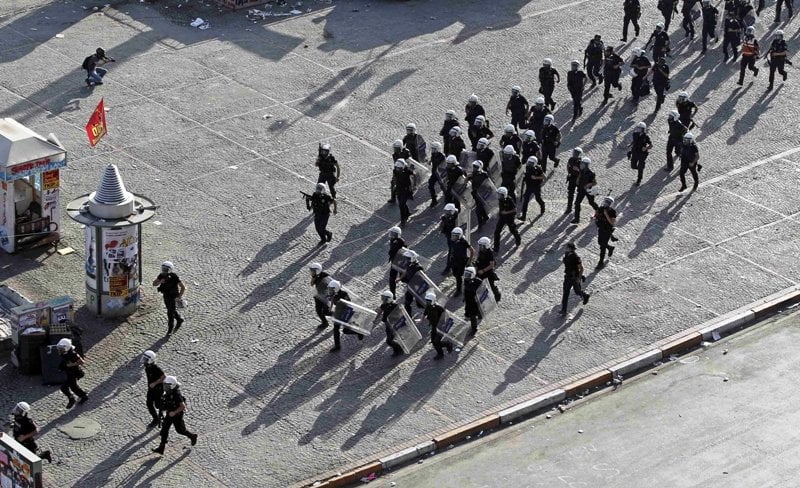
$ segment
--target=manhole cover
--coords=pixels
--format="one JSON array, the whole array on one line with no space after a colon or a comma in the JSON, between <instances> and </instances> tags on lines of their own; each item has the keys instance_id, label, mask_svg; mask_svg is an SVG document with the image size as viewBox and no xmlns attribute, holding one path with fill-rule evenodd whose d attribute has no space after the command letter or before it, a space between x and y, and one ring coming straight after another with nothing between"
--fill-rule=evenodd
<instances>
[{"instance_id":1,"label":"manhole cover","mask_svg":"<svg viewBox=\"0 0 800 488\"><path fill-rule=\"evenodd\" d=\"M102 426L96 421L89 418L78 418L69 423L59 426L59 430L74 440L91 438L100 432Z\"/></svg>"}]
</instances>

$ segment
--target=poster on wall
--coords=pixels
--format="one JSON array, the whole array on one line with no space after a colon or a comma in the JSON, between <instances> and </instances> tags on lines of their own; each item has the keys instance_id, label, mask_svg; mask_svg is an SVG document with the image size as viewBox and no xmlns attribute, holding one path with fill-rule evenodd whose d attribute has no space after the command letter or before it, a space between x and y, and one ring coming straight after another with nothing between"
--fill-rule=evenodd
<instances>
[{"instance_id":1,"label":"poster on wall","mask_svg":"<svg viewBox=\"0 0 800 488\"><path fill-rule=\"evenodd\" d=\"M102 250L104 275L102 291L108 293L111 298L126 298L129 289L138 287L138 253L137 230L136 226L115 229L103 229L103 246Z\"/></svg>"},{"instance_id":2,"label":"poster on wall","mask_svg":"<svg viewBox=\"0 0 800 488\"><path fill-rule=\"evenodd\" d=\"M60 184L59 174L59 170L56 169L51 171L46 171L42 173L43 181L43 190L58 189Z\"/></svg>"},{"instance_id":3,"label":"poster on wall","mask_svg":"<svg viewBox=\"0 0 800 488\"><path fill-rule=\"evenodd\" d=\"M95 239L95 229L88 226L84 228L85 238L84 240L85 244L85 258L86 284L90 289L95 290L96 288L96 262L95 258L96 254Z\"/></svg>"},{"instance_id":4,"label":"poster on wall","mask_svg":"<svg viewBox=\"0 0 800 488\"><path fill-rule=\"evenodd\" d=\"M52 189L48 189L43 192L43 198L42 205L43 217L48 215L51 219L51 222L56 221L56 214L58 210L58 204L59 188L54 188Z\"/></svg>"},{"instance_id":5,"label":"poster on wall","mask_svg":"<svg viewBox=\"0 0 800 488\"><path fill-rule=\"evenodd\" d=\"M41 459L17 442L10 436L4 433L0 435L0 487L5 488L40 488L43 486L42 479Z\"/></svg>"}]
</instances>

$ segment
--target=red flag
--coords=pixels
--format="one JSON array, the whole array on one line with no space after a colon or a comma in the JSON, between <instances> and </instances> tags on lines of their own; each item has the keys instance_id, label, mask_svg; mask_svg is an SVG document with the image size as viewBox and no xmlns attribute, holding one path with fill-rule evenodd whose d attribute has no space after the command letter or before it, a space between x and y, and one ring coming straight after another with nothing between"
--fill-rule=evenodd
<instances>
[{"instance_id":1,"label":"red flag","mask_svg":"<svg viewBox=\"0 0 800 488\"><path fill-rule=\"evenodd\" d=\"M89 140L91 146L94 147L107 132L104 104L104 100L102 98L91 116L86 126L86 130Z\"/></svg>"}]
</instances>

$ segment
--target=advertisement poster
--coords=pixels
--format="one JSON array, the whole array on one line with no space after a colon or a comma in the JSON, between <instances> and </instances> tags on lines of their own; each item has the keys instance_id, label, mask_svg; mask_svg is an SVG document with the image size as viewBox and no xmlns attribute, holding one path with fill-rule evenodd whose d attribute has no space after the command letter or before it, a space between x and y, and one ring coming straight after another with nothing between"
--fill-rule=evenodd
<instances>
[{"instance_id":1,"label":"advertisement poster","mask_svg":"<svg viewBox=\"0 0 800 488\"><path fill-rule=\"evenodd\" d=\"M59 188L55 188L46 190L43 192L42 203L43 217L48 215L51 219L51 222L56 220L56 216L58 209ZM52 229L55 226L51 226Z\"/></svg>"},{"instance_id":2,"label":"advertisement poster","mask_svg":"<svg viewBox=\"0 0 800 488\"><path fill-rule=\"evenodd\" d=\"M60 170L56 169L55 170L43 172L43 190L48 190L57 188L60 186L59 171Z\"/></svg>"},{"instance_id":3,"label":"advertisement poster","mask_svg":"<svg viewBox=\"0 0 800 488\"><path fill-rule=\"evenodd\" d=\"M102 250L104 275L102 292L107 292L111 298L126 298L129 290L138 286L138 257L137 226L131 226L123 228L103 230L103 246Z\"/></svg>"},{"instance_id":4,"label":"advertisement poster","mask_svg":"<svg viewBox=\"0 0 800 488\"><path fill-rule=\"evenodd\" d=\"M41 459L22 446L10 436L6 434L0 434L0 487L5 488L39 488L43 487L41 469Z\"/></svg>"},{"instance_id":5,"label":"advertisement poster","mask_svg":"<svg viewBox=\"0 0 800 488\"><path fill-rule=\"evenodd\" d=\"M95 259L96 255L95 238L95 229L88 226L84 228L85 240L85 258L86 284L90 289L95 290L96 288L96 263Z\"/></svg>"}]
</instances>

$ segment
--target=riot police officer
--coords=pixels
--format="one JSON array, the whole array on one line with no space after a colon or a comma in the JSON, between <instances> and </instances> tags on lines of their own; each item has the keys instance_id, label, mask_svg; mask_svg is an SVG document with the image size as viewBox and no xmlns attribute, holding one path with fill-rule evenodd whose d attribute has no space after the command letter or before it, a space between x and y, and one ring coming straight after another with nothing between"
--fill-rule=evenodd
<instances>
[{"instance_id":1,"label":"riot police officer","mask_svg":"<svg viewBox=\"0 0 800 488\"><path fill-rule=\"evenodd\" d=\"M545 97L537 97L534 102L534 105L531 109L528 115L528 121L526 126L533 131L537 142L541 142L541 132L544 122L545 116L552 113L549 108L545 104Z\"/></svg>"},{"instance_id":2,"label":"riot police officer","mask_svg":"<svg viewBox=\"0 0 800 488\"><path fill-rule=\"evenodd\" d=\"M495 254L491 247L491 241L488 237L484 236L478 240L478 245L479 249L477 259L474 266L476 277L482 280L486 279L488 281L496 302L500 302L501 298L501 293L496 283L499 279L495 271L496 265L496 259Z\"/></svg>"},{"instance_id":3,"label":"riot police officer","mask_svg":"<svg viewBox=\"0 0 800 488\"><path fill-rule=\"evenodd\" d=\"M639 0L624 0L623 5L624 16L623 23L623 33L621 41L626 42L627 40L629 22L633 24L635 31L635 37L638 37L640 30L638 20L641 15L641 6Z\"/></svg>"},{"instance_id":4,"label":"riot police officer","mask_svg":"<svg viewBox=\"0 0 800 488\"><path fill-rule=\"evenodd\" d=\"M631 163L631 168L637 171L636 187L640 185L642 179L646 161L649 151L653 147L651 140L647 134L647 125L643 122L638 122L633 133L629 151L627 155Z\"/></svg>"},{"instance_id":5,"label":"riot police officer","mask_svg":"<svg viewBox=\"0 0 800 488\"><path fill-rule=\"evenodd\" d=\"M621 57L614 52L614 48L611 46L606 46L605 51L605 57L603 66L604 86L604 97L603 104L607 103L610 98L614 98L610 91L611 86L616 88L620 91L622 90L622 86L619 81L624 61Z\"/></svg>"},{"instance_id":6,"label":"riot police officer","mask_svg":"<svg viewBox=\"0 0 800 488\"><path fill-rule=\"evenodd\" d=\"M394 295L390 290L381 291L381 303L380 308L381 316L381 320L385 328L386 340L386 344L391 347L393 351L392 354L393 357L403 354L403 348L397 343L396 338L395 330L388 321L389 315L396 309L398 305L395 301Z\"/></svg>"},{"instance_id":7,"label":"riot police officer","mask_svg":"<svg viewBox=\"0 0 800 488\"><path fill-rule=\"evenodd\" d=\"M447 203L453 203L456 207L460 209L460 200L453 194L453 188L456 182L462 177L466 177L464 170L458 165L458 161L455 155L448 155L446 158L446 178L445 201Z\"/></svg>"},{"instance_id":8,"label":"riot police officer","mask_svg":"<svg viewBox=\"0 0 800 488\"><path fill-rule=\"evenodd\" d=\"M522 212L518 219L524 222L527 217L527 210L532 195L540 207L540 215L543 215L545 211L545 203L541 196L541 187L545 178L545 173L535 156L530 156L526 162L525 172L522 181L522 187L521 192L523 196L522 207Z\"/></svg>"},{"instance_id":9,"label":"riot police officer","mask_svg":"<svg viewBox=\"0 0 800 488\"><path fill-rule=\"evenodd\" d=\"M78 386L78 380L85 376L81 366L85 363L83 358L77 353L70 339L66 338L61 338L57 344L57 349L61 355L61 359L59 369L65 372L66 376L66 381L61 385L60 390L68 399L67 409L72 408L76 402L73 393L79 397L79 404L85 403L88 399L88 394Z\"/></svg>"},{"instance_id":10,"label":"riot police officer","mask_svg":"<svg viewBox=\"0 0 800 488\"><path fill-rule=\"evenodd\" d=\"M336 280L331 280L328 284L327 292L330 299L330 309L335 312L335 307L341 300L350 301L350 294L342 287L340 282ZM329 351L333 353L341 349L341 327L339 323L334 320L333 331L334 347ZM354 332L346 328L343 332L345 334L356 334L360 342L364 337L362 334Z\"/></svg>"},{"instance_id":11,"label":"riot police officer","mask_svg":"<svg viewBox=\"0 0 800 488\"><path fill-rule=\"evenodd\" d=\"M453 348L449 341L444 341L441 331L437 328L445 312L444 308L436 302L436 296L434 292L428 292L425 296L425 309L422 316L426 318L431 328L431 343L437 354L433 359L438 360L442 359L444 355L443 349L446 348L450 354Z\"/></svg>"},{"instance_id":12,"label":"riot police officer","mask_svg":"<svg viewBox=\"0 0 800 488\"><path fill-rule=\"evenodd\" d=\"M564 213L568 214L572 211L575 193L581 168L581 162L583 158L583 150L579 147L575 147L570 158L567 160L567 174L566 178L567 184L567 199L568 197L567 207Z\"/></svg>"},{"instance_id":13,"label":"riot police officer","mask_svg":"<svg viewBox=\"0 0 800 488\"><path fill-rule=\"evenodd\" d=\"M665 93L670 87L670 69L664 57L656 59L653 68L653 75L652 77L653 87L656 94L656 104L654 112L657 112L661 107L665 99Z\"/></svg>"},{"instance_id":14,"label":"riot police officer","mask_svg":"<svg viewBox=\"0 0 800 488\"><path fill-rule=\"evenodd\" d=\"M676 102L676 109L679 115L679 121L690 130L695 126L693 118L697 112L698 108L696 104L690 100L687 92L681 91L678 95Z\"/></svg>"},{"instance_id":15,"label":"riot police officer","mask_svg":"<svg viewBox=\"0 0 800 488\"><path fill-rule=\"evenodd\" d=\"M411 250L404 251L404 256L409 259L409 264L405 271L400 273L398 280L406 284L408 284L417 272L424 270L418 259L418 254ZM412 305L415 300L414 296L407 288L404 299L404 307L409 315L412 315Z\"/></svg>"},{"instance_id":16,"label":"riot police officer","mask_svg":"<svg viewBox=\"0 0 800 488\"><path fill-rule=\"evenodd\" d=\"M472 163L472 172L468 177L468 179L471 184L471 192L475 205L475 209L478 220L478 228L480 228L490 219L484 202L479 196L478 190L490 176L483 168L483 164L481 160L477 160Z\"/></svg>"},{"instance_id":17,"label":"riot police officer","mask_svg":"<svg viewBox=\"0 0 800 488\"><path fill-rule=\"evenodd\" d=\"M523 140L521 154L521 161L527 161L531 156L535 156L539 160L541 157L541 152L540 147L536 139L536 135L533 130L528 129L523 134Z\"/></svg>"},{"instance_id":18,"label":"riot police officer","mask_svg":"<svg viewBox=\"0 0 800 488\"><path fill-rule=\"evenodd\" d=\"M651 64L644 51L635 47L633 50L633 58L631 62L631 67L634 71L634 75L631 81L632 102L636 104L641 96L646 95L648 84L646 77L651 67Z\"/></svg>"},{"instance_id":19,"label":"riot police officer","mask_svg":"<svg viewBox=\"0 0 800 488\"><path fill-rule=\"evenodd\" d=\"M50 450L40 451L35 439L39 432L39 430L37 426L30 416L31 412L31 406L26 402L18 402L12 411L13 423L13 436L15 440L28 450L51 463L52 458Z\"/></svg>"},{"instance_id":20,"label":"riot police officer","mask_svg":"<svg viewBox=\"0 0 800 488\"><path fill-rule=\"evenodd\" d=\"M446 151L448 156L451 155L455 156L457 162L459 161L462 153L466 148L466 146L462 136L462 130L459 125L455 127L451 128L449 133L450 137L450 142L449 140L450 147L448 151Z\"/></svg>"},{"instance_id":21,"label":"riot police officer","mask_svg":"<svg viewBox=\"0 0 800 488\"><path fill-rule=\"evenodd\" d=\"M170 261L164 261L161 266L161 272L154 280L152 285L156 287L158 292L162 293L167 314L168 326L167 337L173 333L173 324L175 332L180 328L184 321L177 309L177 301L181 299L186 289L185 285L175 272L174 264Z\"/></svg>"},{"instance_id":22,"label":"riot police officer","mask_svg":"<svg viewBox=\"0 0 800 488\"><path fill-rule=\"evenodd\" d=\"M602 64L603 66L603 57L605 49L603 41L601 39L601 35L597 34L590 41L584 52L584 68L588 77L592 81L590 88L595 87L597 83L603 83Z\"/></svg>"},{"instance_id":23,"label":"riot police officer","mask_svg":"<svg viewBox=\"0 0 800 488\"><path fill-rule=\"evenodd\" d=\"M389 245L388 254L390 266L389 275L389 289L394 296L396 296L396 292L397 270L391 265L394 261L398 251L406 246L405 242L402 238L402 231L399 227L395 226L389 229ZM323 324L327 327L327 321Z\"/></svg>"},{"instance_id":24,"label":"riot police officer","mask_svg":"<svg viewBox=\"0 0 800 488\"><path fill-rule=\"evenodd\" d=\"M755 65L757 59L759 54L759 47L757 39L755 37L755 27L751 26L748 26L743 37L741 47L742 58L740 62L740 69L738 85L742 86L747 68L752 71L755 78L758 74L759 70ZM688 125L683 119L684 125ZM688 129L692 129L691 125Z\"/></svg>"},{"instance_id":25,"label":"riot police officer","mask_svg":"<svg viewBox=\"0 0 800 488\"><path fill-rule=\"evenodd\" d=\"M595 202L593 188L597 183L595 174L590 168L591 160L587 157L582 157L580 165L580 170L577 181L577 197L575 203L575 216L571 223L580 223L581 202L586 198L590 206L596 211L598 207Z\"/></svg>"},{"instance_id":26,"label":"riot police officer","mask_svg":"<svg viewBox=\"0 0 800 488\"><path fill-rule=\"evenodd\" d=\"M512 124L507 124L504 129L504 134L500 140L500 147L505 147L511 145L517 154L520 151L522 142L519 136L516 132L515 126Z\"/></svg>"},{"instance_id":27,"label":"riot police officer","mask_svg":"<svg viewBox=\"0 0 800 488\"><path fill-rule=\"evenodd\" d=\"M406 134L402 140L404 147L406 147L413 159L418 162L422 162L426 159L425 154L420 154L419 150L420 150L416 125L413 123L406 124Z\"/></svg>"},{"instance_id":28,"label":"riot police officer","mask_svg":"<svg viewBox=\"0 0 800 488\"><path fill-rule=\"evenodd\" d=\"M336 215L337 211L337 205L336 200L327 194L325 183L316 183L315 191L311 196L306 198L306 203L307 209L313 211L315 229L320 239L319 245L323 245L327 242L331 242L333 233L327 230L327 226L331 213L331 205L333 208L333 214Z\"/></svg>"},{"instance_id":29,"label":"riot police officer","mask_svg":"<svg viewBox=\"0 0 800 488\"><path fill-rule=\"evenodd\" d=\"M554 162L554 167L559 167L560 159L556 157L557 150L561 143L561 136L560 129L554 123L554 116L551 114L547 114L544 119L544 124L542 130L542 158L540 162L543 170L546 171L548 158Z\"/></svg>"},{"instance_id":30,"label":"riot police officer","mask_svg":"<svg viewBox=\"0 0 800 488\"><path fill-rule=\"evenodd\" d=\"M787 45L784 39L784 32L781 30L776 30L768 52L770 59L770 70L768 90L772 90L774 83L774 77L776 69L781 74L784 81L787 81L787 74L785 70L786 58L788 50Z\"/></svg>"},{"instance_id":31,"label":"riot police officer","mask_svg":"<svg viewBox=\"0 0 800 488\"><path fill-rule=\"evenodd\" d=\"M699 150L694 140L694 136L691 132L687 132L683 137L681 152L681 166L679 175L681 182L680 192L684 191L687 187L686 182L685 175L687 171L691 172L694 182L693 187L693 191L697 189L699 184L699 180L698 171L703 168L699 163Z\"/></svg>"},{"instance_id":32,"label":"riot police officer","mask_svg":"<svg viewBox=\"0 0 800 488\"><path fill-rule=\"evenodd\" d=\"M685 31L685 37L693 40L695 35L694 20L692 14L694 7L699 0L684 0L681 9L682 15L683 13L682 26Z\"/></svg>"},{"instance_id":33,"label":"riot police officer","mask_svg":"<svg viewBox=\"0 0 800 488\"><path fill-rule=\"evenodd\" d=\"M474 336L478 330L478 322L482 317L480 310L479 303L477 295L477 291L482 281L476 277L476 271L474 267L466 267L464 274L464 301L465 307L464 312L465 316L470 322L471 328L468 336Z\"/></svg>"},{"instance_id":34,"label":"riot police officer","mask_svg":"<svg viewBox=\"0 0 800 488\"><path fill-rule=\"evenodd\" d=\"M480 138L477 143L476 150L476 159L481 162L482 162L484 167L488 167L488 166L494 157L494 151L489 148L490 142L485 138Z\"/></svg>"},{"instance_id":35,"label":"riot police officer","mask_svg":"<svg viewBox=\"0 0 800 488\"><path fill-rule=\"evenodd\" d=\"M161 424L162 420L160 413L162 408L163 386L163 382L166 377L163 370L156 364L156 353L150 350L146 350L141 357L141 362L145 370L145 374L148 386L146 396L146 405L152 419L148 427L149 429Z\"/></svg>"},{"instance_id":36,"label":"riot police officer","mask_svg":"<svg viewBox=\"0 0 800 488\"><path fill-rule=\"evenodd\" d=\"M707 50L707 40L712 37L716 43L717 42L716 27L718 20L719 11L711 2L711 0L702 0L702 16L703 20L702 33L702 49L701 54L705 54Z\"/></svg>"},{"instance_id":37,"label":"riot police officer","mask_svg":"<svg viewBox=\"0 0 800 488\"><path fill-rule=\"evenodd\" d=\"M451 133L452 128L461 125L455 115L455 111L449 110L445 112L445 117L442 128L440 130L439 135L442 136L444 153L446 155L453 154L450 147Z\"/></svg>"},{"instance_id":38,"label":"riot police officer","mask_svg":"<svg viewBox=\"0 0 800 488\"><path fill-rule=\"evenodd\" d=\"M479 102L477 95L473 94L468 98L468 101L465 107L465 120L467 123L468 128L473 126L475 121L478 116L485 116L485 110Z\"/></svg>"},{"instance_id":39,"label":"riot police officer","mask_svg":"<svg viewBox=\"0 0 800 488\"><path fill-rule=\"evenodd\" d=\"M166 376L163 383L165 391L162 401L163 408L166 413L163 420L160 434L161 438L160 445L151 451L163 455L165 447L168 441L170 429L174 424L176 432L189 438L192 446L196 445L198 434L189 432L186 427L184 419L184 414L186 410L186 401L179 388L180 384L177 380L175 376Z\"/></svg>"},{"instance_id":40,"label":"riot police officer","mask_svg":"<svg viewBox=\"0 0 800 488\"><path fill-rule=\"evenodd\" d=\"M392 144L393 150L392 158L393 166L400 159L406 160L411 157L411 153L405 146L402 139L395 139ZM387 203L394 204L396 200L396 181L395 174L393 171L390 186L391 194Z\"/></svg>"},{"instance_id":41,"label":"riot police officer","mask_svg":"<svg viewBox=\"0 0 800 488\"><path fill-rule=\"evenodd\" d=\"M472 144L472 150L476 152L477 146L477 141L482 138L490 139L494 137L494 133L490 130L488 121L482 114L476 117L474 122L468 127L468 136Z\"/></svg>"},{"instance_id":42,"label":"riot police officer","mask_svg":"<svg viewBox=\"0 0 800 488\"><path fill-rule=\"evenodd\" d=\"M652 50L654 59L659 59L670 54L670 40L663 23L657 23L654 31L645 45L644 50L646 51L651 42L653 43Z\"/></svg>"},{"instance_id":43,"label":"riot police officer","mask_svg":"<svg viewBox=\"0 0 800 488\"><path fill-rule=\"evenodd\" d=\"M586 74L580 69L580 62L574 59L571 63L570 70L567 74L567 83L568 91L570 92L573 104L573 121L583 113L582 100L584 90L587 78Z\"/></svg>"},{"instance_id":44,"label":"riot police officer","mask_svg":"<svg viewBox=\"0 0 800 488\"><path fill-rule=\"evenodd\" d=\"M497 189L499 204L499 210L498 221L494 233L494 249L495 253L499 252L501 233L504 227L508 226L509 230L515 239L515 245L518 246L521 244L521 237L519 233L515 222L516 212L516 202L508 193L508 189L502 186Z\"/></svg>"},{"instance_id":45,"label":"riot police officer","mask_svg":"<svg viewBox=\"0 0 800 488\"><path fill-rule=\"evenodd\" d=\"M430 208L436 206L438 202L436 188L434 187L438 184L440 188L444 193L445 187L440 178L440 169L445 161L445 156L442 150L442 144L436 141L431 144L431 156L430 160L431 170L431 174L428 181L428 187L431 198Z\"/></svg>"},{"instance_id":46,"label":"riot police officer","mask_svg":"<svg viewBox=\"0 0 800 488\"><path fill-rule=\"evenodd\" d=\"M464 231L459 227L455 227L451 233L451 252L449 258L449 265L452 270L456 283L456 289L454 296L460 296L462 292L462 281L464 270L472 260L475 254L475 250L471 245L464 237Z\"/></svg>"},{"instance_id":47,"label":"riot police officer","mask_svg":"<svg viewBox=\"0 0 800 488\"><path fill-rule=\"evenodd\" d=\"M520 94L521 87L514 85L511 90L511 95L506 107L506 116L511 115L511 125L516 129L525 127L525 118L529 108L529 104L526 98Z\"/></svg>"},{"instance_id":48,"label":"riot police officer","mask_svg":"<svg viewBox=\"0 0 800 488\"><path fill-rule=\"evenodd\" d=\"M340 165L330 151L330 145L326 143L321 145L319 148L318 155L316 162L319 172L317 183L326 183L334 200L336 196L335 184L339 181L340 175Z\"/></svg>"},{"instance_id":49,"label":"riot police officer","mask_svg":"<svg viewBox=\"0 0 800 488\"><path fill-rule=\"evenodd\" d=\"M723 25L724 32L722 48L724 57L723 62L727 62L728 58L728 47L731 46L734 62L738 56L737 48L740 43L741 34L743 26L734 11L729 11Z\"/></svg>"},{"instance_id":50,"label":"riot police officer","mask_svg":"<svg viewBox=\"0 0 800 488\"><path fill-rule=\"evenodd\" d=\"M320 320L320 323L317 328L320 329L325 329L329 325L327 317L331 312L327 301L321 299L315 294L314 296L315 312ZM323 271L323 267L320 263L314 262L309 265L310 279L310 286L316 289L317 286L321 281L330 276L329 274Z\"/></svg>"},{"instance_id":51,"label":"riot police officer","mask_svg":"<svg viewBox=\"0 0 800 488\"><path fill-rule=\"evenodd\" d=\"M508 145L503 148L501 163L501 185L507 188L510 195L514 198L516 198L516 180L517 174L522 165L519 156L517 155L513 146Z\"/></svg>"},{"instance_id":52,"label":"riot police officer","mask_svg":"<svg viewBox=\"0 0 800 488\"><path fill-rule=\"evenodd\" d=\"M793 15L793 0L777 0L775 8L775 16L774 23L779 23L781 20L782 5L783 7L784 3L788 11L788 18L791 19ZM759 5L759 9L762 9L761 5Z\"/></svg>"},{"instance_id":53,"label":"riot police officer","mask_svg":"<svg viewBox=\"0 0 800 488\"><path fill-rule=\"evenodd\" d=\"M566 244L566 251L562 261L565 267L564 272L565 272L562 290L562 297L560 315L566 315L568 302L570 291L574 290L574 293L582 297L584 306L589 302L590 294L582 291L581 284L585 280L582 262L576 251L576 247L573 241Z\"/></svg>"},{"instance_id":54,"label":"riot police officer","mask_svg":"<svg viewBox=\"0 0 800 488\"><path fill-rule=\"evenodd\" d=\"M398 159L395 163L395 184L398 204L400 211L400 226L404 228L411 213L408 205L408 201L413 198L413 192L415 187L416 175L412 166L408 165L403 159Z\"/></svg>"},{"instance_id":55,"label":"riot police officer","mask_svg":"<svg viewBox=\"0 0 800 488\"><path fill-rule=\"evenodd\" d=\"M613 254L615 247L609 244L616 222L617 213L613 207L614 199L609 196L605 196L595 215L595 221L598 231L598 244L600 248L600 255L599 262L595 269L601 269L605 267L605 256L607 251L609 259Z\"/></svg>"},{"instance_id":56,"label":"riot police officer","mask_svg":"<svg viewBox=\"0 0 800 488\"><path fill-rule=\"evenodd\" d=\"M679 114L676 110L672 110L668 116L668 128L669 132L667 141L666 152L667 163L665 171L670 171L674 168L673 154L680 154L683 137L688 132L688 128L679 121Z\"/></svg>"},{"instance_id":57,"label":"riot police officer","mask_svg":"<svg viewBox=\"0 0 800 488\"><path fill-rule=\"evenodd\" d=\"M545 58L539 70L539 74L538 74L540 85L539 91L544 97L545 103L551 110L555 109L556 103L552 98L552 95L555 88L555 83L560 83L560 75L552 66L552 60L549 58Z\"/></svg>"},{"instance_id":58,"label":"riot police officer","mask_svg":"<svg viewBox=\"0 0 800 488\"><path fill-rule=\"evenodd\" d=\"M454 204L450 203L445 205L444 212L440 217L439 230L446 241L448 251L446 261L446 266L441 274L446 275L451 271L451 264L452 247L451 232L457 227L458 215L459 210Z\"/></svg>"},{"instance_id":59,"label":"riot police officer","mask_svg":"<svg viewBox=\"0 0 800 488\"><path fill-rule=\"evenodd\" d=\"M663 25L665 31L668 31L671 21L673 14L678 13L677 6L679 0L659 0L657 6L658 10L661 12L664 19Z\"/></svg>"}]
</instances>

